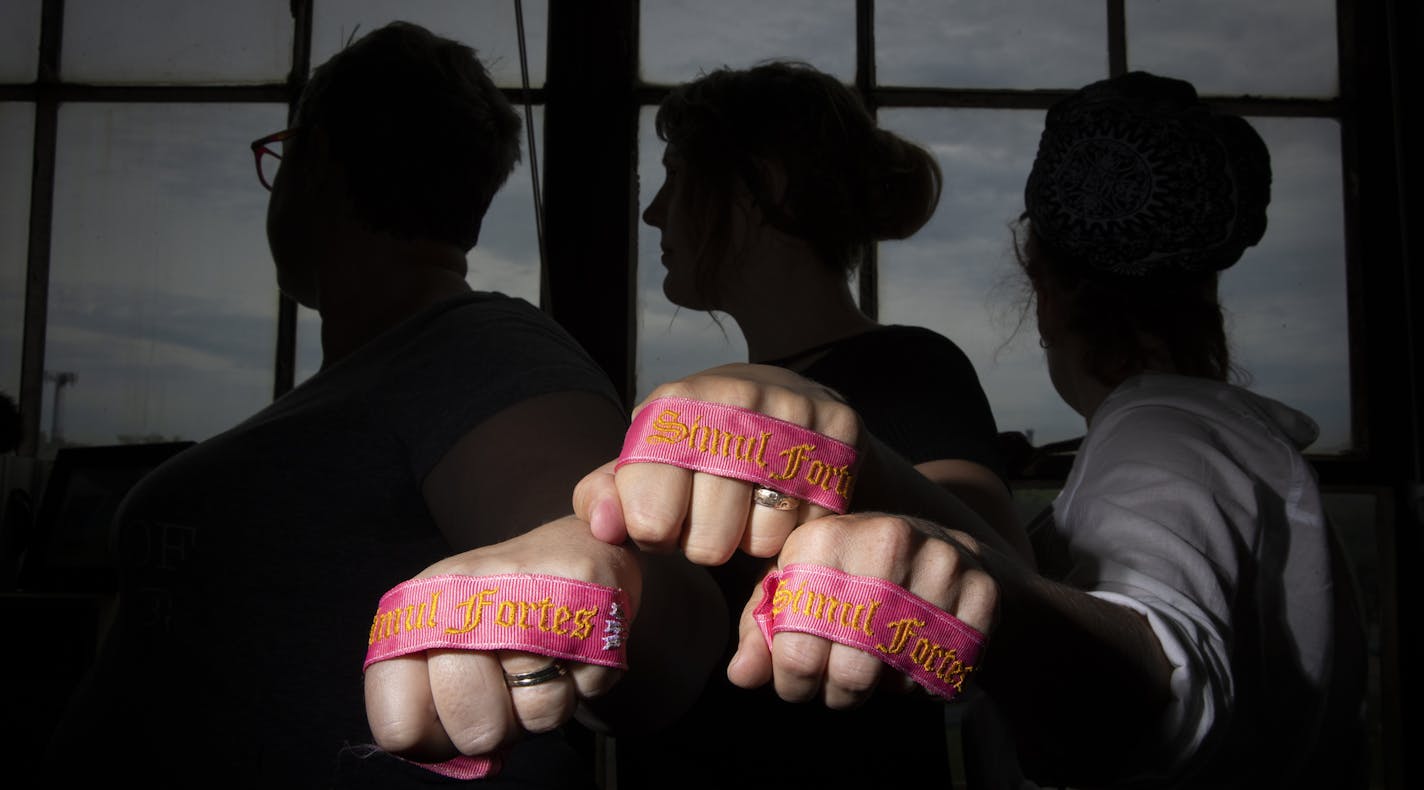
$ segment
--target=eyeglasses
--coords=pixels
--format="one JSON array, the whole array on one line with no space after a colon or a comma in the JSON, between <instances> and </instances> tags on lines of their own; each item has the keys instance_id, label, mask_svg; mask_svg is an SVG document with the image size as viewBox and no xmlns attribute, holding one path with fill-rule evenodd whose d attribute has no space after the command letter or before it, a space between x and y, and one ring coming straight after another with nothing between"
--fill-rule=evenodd
<instances>
[{"instance_id":1,"label":"eyeglasses","mask_svg":"<svg viewBox=\"0 0 1424 790\"><path fill-rule=\"evenodd\" d=\"M281 143L295 136L299 132L299 127L292 127L261 138L251 143L251 148L254 154L257 171L260 183L270 191L283 155L272 148L272 144Z\"/></svg>"}]
</instances>

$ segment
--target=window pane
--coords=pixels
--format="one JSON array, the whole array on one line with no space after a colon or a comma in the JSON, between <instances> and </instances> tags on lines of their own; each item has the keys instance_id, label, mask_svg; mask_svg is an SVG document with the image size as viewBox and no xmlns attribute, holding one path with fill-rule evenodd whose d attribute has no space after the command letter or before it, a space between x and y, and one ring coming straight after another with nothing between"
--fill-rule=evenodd
<instances>
[{"instance_id":1,"label":"window pane","mask_svg":"<svg viewBox=\"0 0 1424 790\"><path fill-rule=\"evenodd\" d=\"M803 60L850 83L855 77L855 4L849 0L834 3L823 0L785 0L771 4L757 0L720 0L714 3L697 0L642 0L641 5L641 68L644 81L657 84L673 84L695 78L700 73L724 66L745 67L763 59L780 58Z\"/></svg>"},{"instance_id":2,"label":"window pane","mask_svg":"<svg viewBox=\"0 0 1424 790\"><path fill-rule=\"evenodd\" d=\"M637 353L635 380L636 399L641 400L658 384L722 364L747 361L746 344L737 325L729 316L718 314L715 322L711 313L682 309L671 303L662 293L663 269L660 259L660 231L641 221L641 212L646 209L663 182L662 154L664 149L654 130L655 108L645 108L640 117L639 152L640 215L638 240Z\"/></svg>"},{"instance_id":3,"label":"window pane","mask_svg":"<svg viewBox=\"0 0 1424 790\"><path fill-rule=\"evenodd\" d=\"M541 264L533 192L528 137L524 136L521 141L522 158L492 202L482 226L478 243L466 256L468 266L467 281L473 289L499 292L524 299L536 306L540 306ZM304 381L319 370L322 357L319 336L320 321L317 312L299 307L297 335L296 384ZM542 168L542 107L533 107L534 146ZM523 106L517 106L522 121L526 118Z\"/></svg>"},{"instance_id":4,"label":"window pane","mask_svg":"<svg viewBox=\"0 0 1424 790\"><path fill-rule=\"evenodd\" d=\"M1351 448L1349 357L1339 126L1333 119L1253 119L1253 123L1271 150L1273 179L1267 231L1263 240L1222 276L1221 288L1235 362L1252 376L1252 389L1285 402L1311 415L1319 425L1322 433L1310 452L1331 453Z\"/></svg>"},{"instance_id":5,"label":"window pane","mask_svg":"<svg viewBox=\"0 0 1424 790\"><path fill-rule=\"evenodd\" d=\"M930 147L943 169L946 187L936 214L928 225L909 239L879 245L880 320L885 323L922 325L946 335L961 347L974 363L1000 429L1025 431L1038 444L1083 435L1084 420L1060 401L1049 379L1031 310L1025 317L1026 297L1013 255L1011 224L1023 210L1023 186L1036 152L1044 117L1040 111L944 109L936 110L886 110L880 116L882 125Z\"/></svg>"},{"instance_id":6,"label":"window pane","mask_svg":"<svg viewBox=\"0 0 1424 790\"><path fill-rule=\"evenodd\" d=\"M467 256L469 267L468 280L473 289L495 291L523 298L536 306L540 305L540 256L536 223L528 141L526 136L523 142L523 157L493 201L482 226L479 241ZM533 126L535 133L535 146L540 159L539 175L542 179L542 107L534 107L533 112ZM525 118L523 106L517 106L521 119Z\"/></svg>"},{"instance_id":7,"label":"window pane","mask_svg":"<svg viewBox=\"0 0 1424 790\"><path fill-rule=\"evenodd\" d=\"M1107 77L1106 11L1101 1L1067 3L1044 0L880 0L875 5L876 77L878 84L970 88L1021 88L1074 87Z\"/></svg>"},{"instance_id":8,"label":"window pane","mask_svg":"<svg viewBox=\"0 0 1424 790\"><path fill-rule=\"evenodd\" d=\"M41 10L41 0L10 0L0 5L0 83L26 83L34 81L37 71Z\"/></svg>"},{"instance_id":9,"label":"window pane","mask_svg":"<svg viewBox=\"0 0 1424 790\"><path fill-rule=\"evenodd\" d=\"M1026 301L1013 256L1009 225L1022 210L1022 186L1032 163L1042 122L1041 112L981 110L902 110L882 112L882 124L934 147L948 185L934 220L910 240L880 245L881 320L926 325L956 340L974 360L1002 430L1025 430L1040 444L1082 434L1084 421L1060 402L1047 377L1032 314L1022 314ZM1251 388L1309 413L1321 426L1321 436L1309 451L1328 454L1351 448L1347 317L1338 128L1334 121L1315 119L1252 119L1272 151L1274 180L1267 236L1222 277L1222 298L1236 362L1251 375Z\"/></svg>"},{"instance_id":10,"label":"window pane","mask_svg":"<svg viewBox=\"0 0 1424 790\"><path fill-rule=\"evenodd\" d=\"M62 70L65 80L100 83L173 83L194 84L283 81L290 69L293 29L289 0L247 0L241 3L198 3L187 0L129 0L120 4L107 0L67 0L63 30Z\"/></svg>"},{"instance_id":11,"label":"window pane","mask_svg":"<svg viewBox=\"0 0 1424 790\"><path fill-rule=\"evenodd\" d=\"M313 11L312 66L320 65L355 38L398 19L421 25L435 34L463 42L474 49L498 86L509 88L523 86L515 4L507 0L316 0ZM547 0L529 0L522 3L525 54L531 87L543 86L546 74L547 26Z\"/></svg>"},{"instance_id":12,"label":"window pane","mask_svg":"<svg viewBox=\"0 0 1424 790\"><path fill-rule=\"evenodd\" d=\"M34 105L26 103L0 103L0 183L0 391L19 401L28 243L29 209L33 151Z\"/></svg>"},{"instance_id":13,"label":"window pane","mask_svg":"<svg viewBox=\"0 0 1424 790\"><path fill-rule=\"evenodd\" d=\"M267 193L257 182L248 142L268 130L282 127L287 113L284 105L71 104L60 107L46 362L46 394L41 426L50 443L104 444L156 437L202 440L230 426L266 405L271 397L276 320L275 279L264 230Z\"/></svg>"},{"instance_id":14,"label":"window pane","mask_svg":"<svg viewBox=\"0 0 1424 790\"><path fill-rule=\"evenodd\" d=\"M1338 94L1335 0L1198 0L1163 2L1126 3L1127 46L1129 67L1190 80L1205 94L1245 94L1326 97Z\"/></svg>"}]
</instances>

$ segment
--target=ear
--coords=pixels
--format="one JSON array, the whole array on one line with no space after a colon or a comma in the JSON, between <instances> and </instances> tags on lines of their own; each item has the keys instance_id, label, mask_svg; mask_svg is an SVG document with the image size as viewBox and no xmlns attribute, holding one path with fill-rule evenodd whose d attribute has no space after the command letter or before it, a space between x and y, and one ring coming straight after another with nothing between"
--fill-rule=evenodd
<instances>
[{"instance_id":1,"label":"ear","mask_svg":"<svg viewBox=\"0 0 1424 790\"><path fill-rule=\"evenodd\" d=\"M758 159L758 166L763 182L766 186L767 200L778 206L784 205L787 197L788 185L788 178L786 169L783 163L777 160Z\"/></svg>"},{"instance_id":2,"label":"ear","mask_svg":"<svg viewBox=\"0 0 1424 790\"><path fill-rule=\"evenodd\" d=\"M777 161L766 159L757 159L755 165L763 188L760 195L753 194L750 185L742 183L740 187L749 215L757 225L765 224L766 216L785 214L784 208L788 187L788 180L784 165Z\"/></svg>"}]
</instances>

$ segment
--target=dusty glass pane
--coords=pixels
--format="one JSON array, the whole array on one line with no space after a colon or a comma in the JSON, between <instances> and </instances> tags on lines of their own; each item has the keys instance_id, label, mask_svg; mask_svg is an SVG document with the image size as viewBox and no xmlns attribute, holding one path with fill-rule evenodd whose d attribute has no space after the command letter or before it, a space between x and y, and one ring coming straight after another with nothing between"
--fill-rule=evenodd
<instances>
[{"instance_id":1,"label":"dusty glass pane","mask_svg":"<svg viewBox=\"0 0 1424 790\"><path fill-rule=\"evenodd\" d=\"M1221 289L1235 361L1252 376L1252 389L1304 410L1319 423L1321 434L1311 452L1334 453L1351 448L1349 352L1339 127L1334 120L1317 119L1250 118L1267 143L1272 155L1273 185L1265 238L1222 276Z\"/></svg>"},{"instance_id":2,"label":"dusty glass pane","mask_svg":"<svg viewBox=\"0 0 1424 790\"><path fill-rule=\"evenodd\" d=\"M1338 64L1335 0L1179 0L1165 1L1126 3L1127 53L1129 67L1187 79L1205 94L1245 94L1326 97L1338 94Z\"/></svg>"},{"instance_id":3,"label":"dusty glass pane","mask_svg":"<svg viewBox=\"0 0 1424 790\"><path fill-rule=\"evenodd\" d=\"M485 218L478 243L466 256L468 267L467 282L476 290L495 291L525 299L535 306L540 305L541 268L528 139L522 139L522 157L503 187L496 195ZM322 358L319 335L320 320L315 311L299 308L297 335L296 384L303 381L319 370ZM542 107L533 107L534 146L542 164ZM517 106L521 119L525 118L524 107Z\"/></svg>"},{"instance_id":4,"label":"dusty glass pane","mask_svg":"<svg viewBox=\"0 0 1424 790\"><path fill-rule=\"evenodd\" d=\"M880 318L883 323L920 324L946 335L964 350L975 366L1001 430L1025 431L1037 445L1083 434L1084 420L1060 401L1049 380L1031 310L1021 328L1018 323L1026 304L1012 250L1011 224L1023 210L1022 188L1035 154L1044 114L1038 111L940 109L881 111L881 124L931 148L944 171L945 189L934 219L916 234L904 241L882 243L879 247Z\"/></svg>"},{"instance_id":5,"label":"dusty glass pane","mask_svg":"<svg viewBox=\"0 0 1424 790\"><path fill-rule=\"evenodd\" d=\"M875 4L876 77L878 84L970 88L1073 88L1107 76L1108 62L1105 6L1101 0L1070 2L1055 0L879 0Z\"/></svg>"},{"instance_id":6,"label":"dusty glass pane","mask_svg":"<svg viewBox=\"0 0 1424 790\"><path fill-rule=\"evenodd\" d=\"M29 83L36 78L42 0L9 0L0 4L0 83Z\"/></svg>"},{"instance_id":7,"label":"dusty glass pane","mask_svg":"<svg viewBox=\"0 0 1424 790\"><path fill-rule=\"evenodd\" d=\"M475 50L497 84L506 88L520 87L522 83L517 19L513 0L336 0L316 0L313 9L312 65L320 65L355 38L397 19L418 24L439 35L463 42ZM547 0L526 0L521 3L525 41L525 56L531 87L543 86L546 73L547 27Z\"/></svg>"},{"instance_id":8,"label":"dusty glass pane","mask_svg":"<svg viewBox=\"0 0 1424 790\"><path fill-rule=\"evenodd\" d=\"M246 0L240 3L199 3L188 0L129 0L119 3L108 0L66 0L61 69L65 80L98 83L171 83L194 84L271 82L285 79L290 69L293 29L289 0Z\"/></svg>"},{"instance_id":9,"label":"dusty glass pane","mask_svg":"<svg viewBox=\"0 0 1424 790\"><path fill-rule=\"evenodd\" d=\"M646 83L671 84L695 78L698 74L724 66L740 68L771 57L803 60L850 83L855 74L855 3L850 0L783 0L772 4L755 0L720 0L714 3L697 0L642 0L641 5L641 76Z\"/></svg>"},{"instance_id":10,"label":"dusty glass pane","mask_svg":"<svg viewBox=\"0 0 1424 790\"><path fill-rule=\"evenodd\" d=\"M664 269L661 263L660 232L641 220L641 211L646 209L663 182L662 143L657 137L653 125L655 108L646 108L640 117L638 174L640 210L638 239L637 342L635 382L636 398L641 400L658 384L725 363L747 361L746 345L737 324L728 316L684 309L672 304L662 293Z\"/></svg>"},{"instance_id":11,"label":"dusty glass pane","mask_svg":"<svg viewBox=\"0 0 1424 790\"><path fill-rule=\"evenodd\" d=\"M0 390L18 401L21 370L31 175L34 105L26 103L0 103Z\"/></svg>"},{"instance_id":12,"label":"dusty glass pane","mask_svg":"<svg viewBox=\"0 0 1424 790\"><path fill-rule=\"evenodd\" d=\"M265 236L266 191L258 184L248 142L285 122L284 105L65 104L60 108L47 338L45 399L41 430L49 443L105 444L158 437L202 440L236 423L271 401L276 320L275 278Z\"/></svg>"}]
</instances>

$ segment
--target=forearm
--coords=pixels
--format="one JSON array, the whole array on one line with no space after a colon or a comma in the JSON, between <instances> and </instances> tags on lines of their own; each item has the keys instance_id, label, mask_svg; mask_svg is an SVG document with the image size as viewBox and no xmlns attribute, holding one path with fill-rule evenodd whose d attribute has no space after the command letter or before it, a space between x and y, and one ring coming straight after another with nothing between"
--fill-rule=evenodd
<instances>
[{"instance_id":1,"label":"forearm","mask_svg":"<svg viewBox=\"0 0 1424 790\"><path fill-rule=\"evenodd\" d=\"M1033 566L1032 550L1026 535L1016 520L1001 512L993 524L963 499L919 472L913 465L872 436L863 448L863 459L853 498L855 510L873 510L922 518L966 533L981 543L1019 561L1024 568Z\"/></svg>"},{"instance_id":2,"label":"forearm","mask_svg":"<svg viewBox=\"0 0 1424 790\"><path fill-rule=\"evenodd\" d=\"M986 551L982 558L1000 585L1001 607L979 681L1010 721L1021 760L1029 776L1039 782L1090 785L1137 773L1157 758L1151 747L1159 735L1157 725L1170 699L1169 682L1172 670L1152 629L1139 613L1032 574L1025 574L1015 563Z\"/></svg>"},{"instance_id":3,"label":"forearm","mask_svg":"<svg viewBox=\"0 0 1424 790\"><path fill-rule=\"evenodd\" d=\"M628 644L629 669L609 694L589 702L579 716L588 725L620 734L655 731L666 726L689 709L713 672L722 671L722 657L727 646L730 618L726 603L707 569L694 565L675 554L642 554L643 598Z\"/></svg>"}]
</instances>

